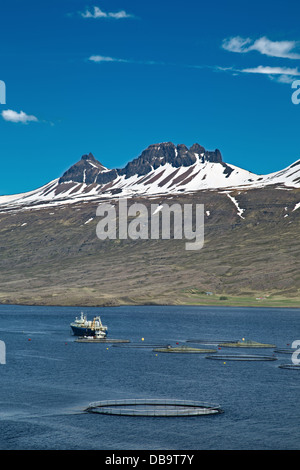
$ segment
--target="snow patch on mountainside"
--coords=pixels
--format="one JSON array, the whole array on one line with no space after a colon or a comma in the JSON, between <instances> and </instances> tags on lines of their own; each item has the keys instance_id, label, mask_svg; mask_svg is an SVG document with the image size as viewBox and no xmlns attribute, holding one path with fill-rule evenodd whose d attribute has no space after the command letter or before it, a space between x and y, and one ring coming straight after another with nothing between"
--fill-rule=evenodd
<instances>
[{"instance_id":1,"label":"snow patch on mountainside","mask_svg":"<svg viewBox=\"0 0 300 470\"><path fill-rule=\"evenodd\" d=\"M300 203L297 203L294 208L293 211L298 210L296 209L300 208Z\"/></svg>"},{"instance_id":2,"label":"snow patch on mountainside","mask_svg":"<svg viewBox=\"0 0 300 470\"><path fill-rule=\"evenodd\" d=\"M242 215L245 210L240 208L238 203L236 199L228 193L227 194L227 195L229 198L233 203L236 207L237 209L237 213L240 218L244 219L243 215Z\"/></svg>"}]
</instances>

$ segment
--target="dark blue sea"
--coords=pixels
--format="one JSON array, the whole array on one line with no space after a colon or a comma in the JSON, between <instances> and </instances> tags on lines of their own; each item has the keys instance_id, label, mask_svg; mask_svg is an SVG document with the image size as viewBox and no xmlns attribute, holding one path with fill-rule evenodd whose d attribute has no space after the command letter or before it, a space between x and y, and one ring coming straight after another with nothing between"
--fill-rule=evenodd
<instances>
[{"instance_id":1,"label":"dark blue sea","mask_svg":"<svg viewBox=\"0 0 300 470\"><path fill-rule=\"evenodd\" d=\"M189 338L209 341L249 339L258 342L275 344L279 348L289 349L293 341L300 339L300 309L161 306L95 308L0 306L0 339L6 345L6 364L0 364L0 450L88 450L92 449L121 450L300 450L300 370L279 369L279 364L292 364L291 354L275 353L277 360L254 362L208 360L205 354L175 354L155 353L151 348L117 347L111 344L88 344L77 343L71 333L70 324L82 311L90 318L100 314L103 323L109 327L109 337L130 340L130 345L163 344L217 348L216 354L236 354L242 352L233 349L185 343ZM159 398L195 400L221 404L224 414L190 417L142 417L110 416L83 412L90 402L111 399L131 399ZM274 355L274 349L252 350L245 349L242 354Z\"/></svg>"}]
</instances>

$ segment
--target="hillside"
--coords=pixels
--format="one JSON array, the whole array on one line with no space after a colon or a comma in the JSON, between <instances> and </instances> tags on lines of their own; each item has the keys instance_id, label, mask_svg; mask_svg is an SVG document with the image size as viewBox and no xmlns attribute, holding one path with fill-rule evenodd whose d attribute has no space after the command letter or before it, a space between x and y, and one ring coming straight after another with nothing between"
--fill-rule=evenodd
<instances>
[{"instance_id":1,"label":"hillside","mask_svg":"<svg viewBox=\"0 0 300 470\"><path fill-rule=\"evenodd\" d=\"M169 195L149 198L137 196L130 201L143 202L148 207L150 203L196 203L205 205L205 245L200 251L185 251L184 240L99 240L96 235L96 226L99 219L95 214L100 199L53 205L40 205L20 210L3 208L0 215L0 303L12 303L50 305L108 305L153 303L177 304L184 303L228 305L276 305L299 306L300 295L299 242L299 212L300 190L296 188L284 189L280 186L273 185L260 188L224 190L203 190L191 194Z\"/></svg>"}]
</instances>

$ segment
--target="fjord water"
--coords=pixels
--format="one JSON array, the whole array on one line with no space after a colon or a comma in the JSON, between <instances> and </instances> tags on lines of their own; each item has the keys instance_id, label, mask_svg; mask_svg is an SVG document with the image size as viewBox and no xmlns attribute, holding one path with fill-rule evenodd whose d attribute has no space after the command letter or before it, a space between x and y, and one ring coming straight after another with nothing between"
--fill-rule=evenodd
<instances>
[{"instance_id":1,"label":"fjord water","mask_svg":"<svg viewBox=\"0 0 300 470\"><path fill-rule=\"evenodd\" d=\"M110 344L77 343L70 331L70 322L83 311L89 319L100 314L103 323L108 325L110 338L128 339L135 344L184 344L187 339L218 340L235 340L243 338L259 342L276 344L278 348L289 348L294 340L300 339L300 309L242 308L172 306L114 307L105 308L0 306L0 339L6 344L6 364L0 364L0 449L95 449L116 450L145 449L149 450L248 449L300 449L300 409L299 405L300 371L278 368L280 364L291 363L291 355L275 353L277 360L265 362L216 361L206 359L205 354L172 354L156 353L150 348L117 347ZM93 401L130 398L158 398L195 400L220 404L225 413L212 416L163 418L112 416L85 413L84 409ZM252 350L246 349L241 353L273 355L274 349ZM216 354L234 354L242 352L223 347Z\"/></svg>"}]
</instances>

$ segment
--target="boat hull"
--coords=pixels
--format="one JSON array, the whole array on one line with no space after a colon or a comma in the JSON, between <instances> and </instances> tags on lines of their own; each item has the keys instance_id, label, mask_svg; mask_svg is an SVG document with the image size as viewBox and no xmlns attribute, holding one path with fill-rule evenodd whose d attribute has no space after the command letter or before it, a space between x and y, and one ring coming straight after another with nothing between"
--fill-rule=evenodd
<instances>
[{"instance_id":1,"label":"boat hull","mask_svg":"<svg viewBox=\"0 0 300 470\"><path fill-rule=\"evenodd\" d=\"M71 328L74 336L95 336L95 330L87 327L83 327L72 325L71 324ZM104 336L106 336L106 332L105 331Z\"/></svg>"}]
</instances>

